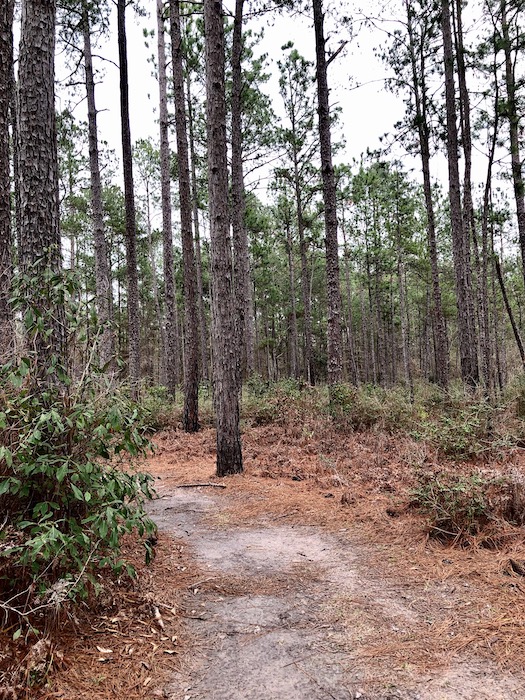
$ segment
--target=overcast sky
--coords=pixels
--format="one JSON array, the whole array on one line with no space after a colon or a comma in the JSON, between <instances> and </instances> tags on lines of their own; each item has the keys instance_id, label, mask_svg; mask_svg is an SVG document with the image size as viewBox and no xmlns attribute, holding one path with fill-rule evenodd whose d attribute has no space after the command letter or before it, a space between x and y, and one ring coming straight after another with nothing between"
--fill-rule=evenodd
<instances>
[{"instance_id":1,"label":"overcast sky","mask_svg":"<svg viewBox=\"0 0 525 700\"><path fill-rule=\"evenodd\" d=\"M365 32L353 40L329 67L329 82L331 90L331 103L342 107L342 129L346 142L346 149L338 159L349 161L360 156L367 148L374 149L380 146L380 135L392 130L394 123L403 115L404 107L400 99L387 92L384 87L385 67L374 57L373 46L384 37L379 33ZM156 49L156 39L150 40L149 49L145 45L143 29L155 29L154 0L150 0L150 15L138 19L130 8L127 13L127 27L129 50L129 68L132 140L151 137L158 142L157 108L158 98L158 84L152 74L154 68L148 60ZM301 54L313 61L315 53L313 28L309 20L300 16L291 17L284 15L274 19L270 26L267 20L260 21L258 26L264 25L265 33L259 50L268 54L273 75L265 90L273 97L277 114L282 108L278 87L277 62L282 56L281 46L291 39ZM120 155L120 117L118 68L113 64L96 61L97 68L104 65L105 76L96 90L100 135ZM113 61L118 62L116 27L113 17L111 37L95 51ZM330 31L334 24L332 19L326 26L330 34L328 50L337 50L340 40L348 39L348 31L343 27ZM78 116L85 120L85 102L76 109ZM58 106L65 107L65 98Z\"/></svg>"}]
</instances>

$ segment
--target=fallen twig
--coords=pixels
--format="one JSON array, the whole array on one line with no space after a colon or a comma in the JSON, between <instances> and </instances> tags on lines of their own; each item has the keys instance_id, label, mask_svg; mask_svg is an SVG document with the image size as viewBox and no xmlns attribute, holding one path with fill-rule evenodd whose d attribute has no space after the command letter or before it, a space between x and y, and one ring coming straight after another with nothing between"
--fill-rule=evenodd
<instances>
[{"instance_id":1,"label":"fallen twig","mask_svg":"<svg viewBox=\"0 0 525 700\"><path fill-rule=\"evenodd\" d=\"M225 488L227 487L223 484L212 482L207 482L203 483L199 483L181 484L177 485L177 488L187 488L206 487L210 487Z\"/></svg>"}]
</instances>

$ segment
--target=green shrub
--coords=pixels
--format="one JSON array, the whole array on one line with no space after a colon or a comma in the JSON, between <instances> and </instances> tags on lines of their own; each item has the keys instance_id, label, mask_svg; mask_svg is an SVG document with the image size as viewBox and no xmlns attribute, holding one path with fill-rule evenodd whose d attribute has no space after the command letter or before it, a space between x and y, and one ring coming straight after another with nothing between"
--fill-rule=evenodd
<instances>
[{"instance_id":1,"label":"green shrub","mask_svg":"<svg viewBox=\"0 0 525 700\"><path fill-rule=\"evenodd\" d=\"M432 535L444 539L454 538L458 539L468 535L475 535L488 523L489 515L486 494L490 482L477 472L467 476L459 476L445 473L434 475L421 475L418 486L413 492L414 499L413 504L429 516L429 524Z\"/></svg>"},{"instance_id":2,"label":"green shrub","mask_svg":"<svg viewBox=\"0 0 525 700\"><path fill-rule=\"evenodd\" d=\"M87 592L89 583L96 581L92 574L99 568L109 567L118 572L125 568L132 575L134 570L120 558L121 537L135 531L143 540L148 558L152 551L149 537L155 532L155 526L145 512L144 503L152 495L151 476L131 470L128 463L135 457L145 455L150 445L141 428L143 421L139 407L120 391L101 391L104 384L94 372L85 371L78 383L73 382L58 358L52 358L53 381L41 382L36 373L36 358L28 351L27 356L0 369L0 511L4 520L0 533L0 597L11 602L9 612L25 616L31 591L42 596L46 590L61 590L62 599ZM47 325L40 319L37 329L32 319L37 315L25 314L27 337L33 337ZM67 290L57 278L51 291L59 298L67 300Z\"/></svg>"},{"instance_id":3,"label":"green shrub","mask_svg":"<svg viewBox=\"0 0 525 700\"><path fill-rule=\"evenodd\" d=\"M167 388L163 386L157 386L153 387L149 387L142 392L139 415L142 426L146 432L154 432L172 426L176 421L180 413L174 403L170 398Z\"/></svg>"},{"instance_id":4,"label":"green shrub","mask_svg":"<svg viewBox=\"0 0 525 700\"><path fill-rule=\"evenodd\" d=\"M342 427L348 427L355 430L363 430L375 428L391 432L408 428L412 424L414 411L409 395L404 388L400 387L386 389L381 387L366 385L358 388L347 384L338 384L330 388L330 413L333 419Z\"/></svg>"},{"instance_id":5,"label":"green shrub","mask_svg":"<svg viewBox=\"0 0 525 700\"><path fill-rule=\"evenodd\" d=\"M435 475L421 474L417 488L412 493L414 499L412 504L428 516L430 532L433 536L443 540L453 539L460 543L468 542L472 536L481 536L481 541L497 544L502 532L501 524L505 523L513 527L520 528L525 524L525 479L520 472L510 472L503 476L486 474L477 471L466 475L460 475L444 472Z\"/></svg>"}]
</instances>

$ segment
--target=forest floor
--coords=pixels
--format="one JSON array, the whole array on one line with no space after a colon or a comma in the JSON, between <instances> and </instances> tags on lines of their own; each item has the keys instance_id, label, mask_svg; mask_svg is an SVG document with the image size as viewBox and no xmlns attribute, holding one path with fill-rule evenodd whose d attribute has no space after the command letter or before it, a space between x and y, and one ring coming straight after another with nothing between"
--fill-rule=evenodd
<instances>
[{"instance_id":1,"label":"forest floor","mask_svg":"<svg viewBox=\"0 0 525 700\"><path fill-rule=\"evenodd\" d=\"M111 600L100 601L98 614L77 620L76 633L65 633L55 653L55 672L41 698L171 698L175 700L383 700L397 698L408 700L521 700L525 694L525 579L514 571L508 562L525 562L525 544L522 536L495 550L475 545L463 548L429 539L425 518L410 506L416 471L442 468L430 450L411 440L373 432L306 434L305 426L272 424L244 429L245 473L218 481L214 476L215 432L209 427L192 436L175 429L155 435L156 453L145 466L156 478L157 497L150 510L160 529L156 558L150 567L139 566L138 584L126 585ZM521 450L512 452L499 463L482 467L491 470L512 460L514 469L525 471ZM458 462L449 468L468 470L471 466ZM211 482L224 486L180 486Z\"/></svg>"}]
</instances>

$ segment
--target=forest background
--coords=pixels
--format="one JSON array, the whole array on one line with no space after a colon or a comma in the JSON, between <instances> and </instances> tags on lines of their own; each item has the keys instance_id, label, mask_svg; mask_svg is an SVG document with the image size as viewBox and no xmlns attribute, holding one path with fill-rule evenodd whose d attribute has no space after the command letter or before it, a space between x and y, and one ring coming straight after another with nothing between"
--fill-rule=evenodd
<instances>
[{"instance_id":1,"label":"forest background","mask_svg":"<svg viewBox=\"0 0 525 700\"><path fill-rule=\"evenodd\" d=\"M151 494L148 475L134 475L118 466L148 449L147 433L177 415L183 431L197 432L212 399L219 476L242 471L241 411L257 402L259 420L277 419L292 399L316 396L316 409L334 423L353 430L378 423L436 443L445 453L478 457L523 444L525 193L522 168L523 59L522 2L405 1L372 10L292 3L223 5L215 0L199 4L159 1L156 7L70 0L63 3L3 0L0 21L0 228L1 478L4 611L19 637L34 612L26 592L60 583L62 599L99 585L93 569L126 566L119 554L120 536L138 530L150 555L154 528L142 505ZM345 124L329 86L352 81L353 43L372 29L384 38L374 47L385 71L383 86L403 108L389 132L369 150L358 127ZM159 95L145 95L128 63L127 26L134 8L147 43ZM100 139L99 82L118 69L119 143ZM311 44L311 59L271 32L285 15ZM155 113L159 135L132 141L134 125ZM376 107L351 89L352 109L368 119ZM102 49L117 43L118 65ZM59 71L61 99L56 100L55 65ZM13 48L20 11L20 41ZM265 41L258 31L268 22Z\"/></svg>"}]
</instances>

